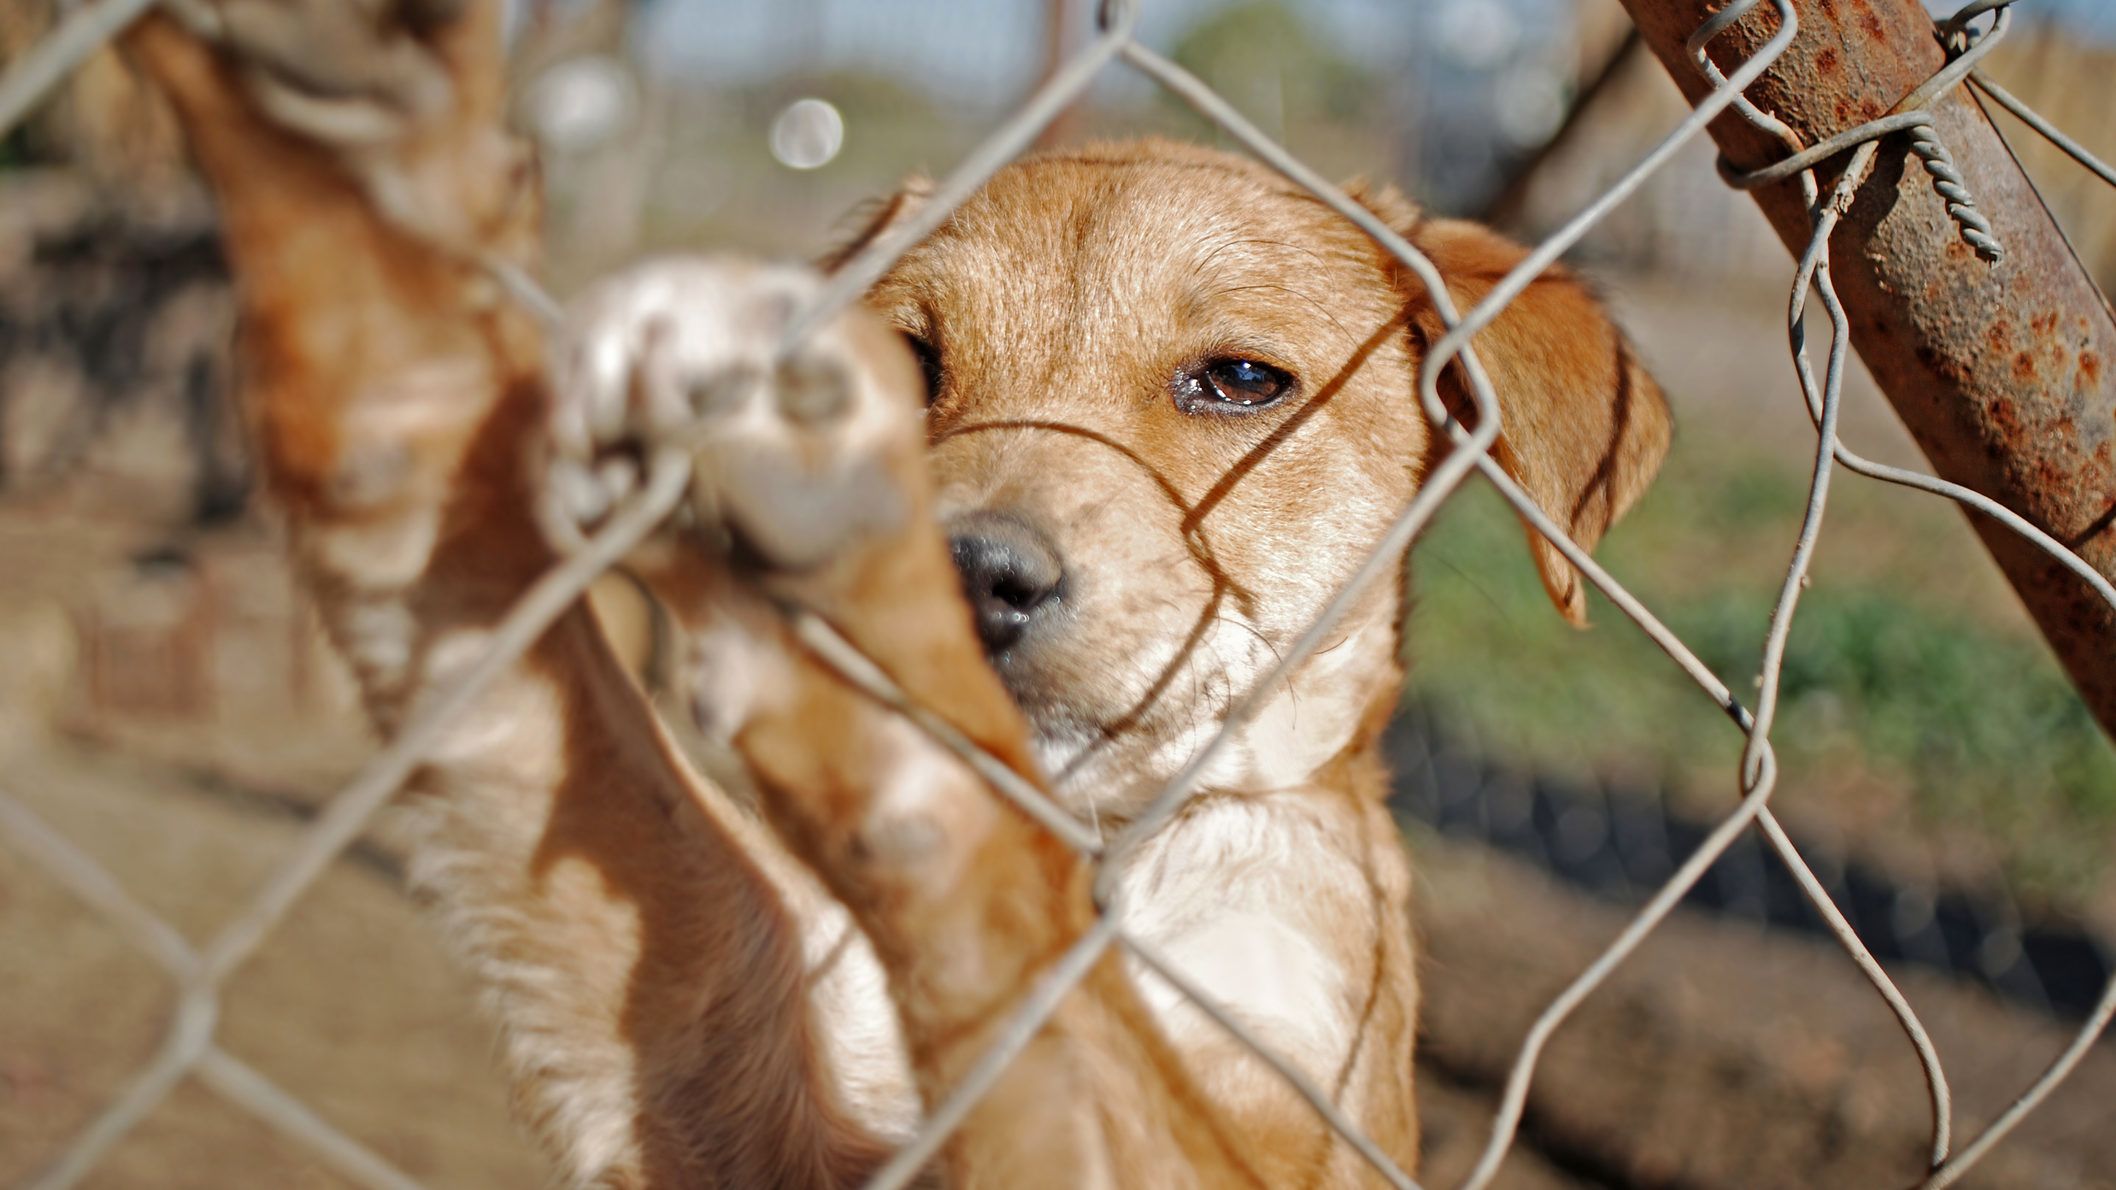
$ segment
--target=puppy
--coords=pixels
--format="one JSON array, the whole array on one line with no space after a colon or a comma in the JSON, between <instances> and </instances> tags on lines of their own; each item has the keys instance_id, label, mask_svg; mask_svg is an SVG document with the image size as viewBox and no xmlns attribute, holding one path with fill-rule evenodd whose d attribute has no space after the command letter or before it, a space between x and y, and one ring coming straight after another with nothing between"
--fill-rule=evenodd
<instances>
[{"instance_id":1,"label":"puppy","mask_svg":"<svg viewBox=\"0 0 2116 1190\"><path fill-rule=\"evenodd\" d=\"M1106 831L1122 828L1218 728L1231 701L1249 691L1346 581L1446 448L1412 389L1422 353L1444 330L1419 282L1356 227L1304 190L1247 158L1156 140L1090 146L1028 158L1004 170L876 285L868 302L913 344L928 378L927 436L938 504L989 658L1030 721L1039 758L1066 807ZM1402 689L1402 587L1375 588L1220 753L1182 814L1130 861L1121 878L1134 929L1272 1041L1409 1169L1417 1147L1411 1091L1416 984L1406 866L1375 741ZM1646 485L1666 448L1670 421L1662 397L1590 291L1560 270L1543 276L1475 343L1505 410L1500 461L1582 543L1591 546ZM1359 1167L1274 1074L1156 979L1140 987L1208 1091L1259 1143L1273 1185L1352 1180ZM1521 258L1520 250L1476 225L1424 216L1395 192L1352 183L1349 192L1432 258L1465 310ZM1550 597L1575 622L1585 612L1581 579L1552 547L1531 539ZM886 232L918 207L926 187L916 181L883 206L861 242ZM1467 397L1451 374L1449 403L1465 411Z\"/></svg>"},{"instance_id":2,"label":"puppy","mask_svg":"<svg viewBox=\"0 0 2116 1190\"><path fill-rule=\"evenodd\" d=\"M348 158L314 137L320 109L373 95L308 96L294 124L258 91L272 60L211 53L159 22L140 30L134 50L173 97L221 205L245 314L246 401L300 570L385 729L474 659L512 599L554 562L538 500L558 475L610 477L655 429L685 422L695 471L683 522L632 559L691 642L677 664L703 732L736 756L755 808L685 766L585 609L568 615L449 728L413 785L414 877L494 1008L521 1115L573 1185L858 1185L964 1077L1040 979L1095 930L1089 866L913 725L825 666L788 622L787 606L831 625L917 702L1107 836L1132 820L1341 584L1445 448L1413 397L1413 374L1440 325L1426 295L1395 261L1313 197L1246 160L1164 142L1088 146L1013 164L899 262L868 299L783 356L775 345L820 284L803 271L687 260L653 263L582 295L555 359L470 258L531 262L533 177L500 132L496 4L375 31L447 79L449 103L395 104L411 127ZM1416 990L1407 865L1374 742L1398 695L1401 589L1373 589L1224 752L1181 813L1124 859L1114 900L1126 926L1312 1079L1404 1169L1417 1159L1412 1067ZM961 1121L928 1173L952 1185L1354 1185L1372 1173L1275 1074L1153 975L1106 948ZM1666 445L1666 407L1597 302L1575 279L1549 274L1476 341L1504 408L1500 461L1590 545L1643 488ZM1354 191L1433 259L1466 307L1520 256L1485 230L1423 216L1392 192ZM339 23L288 3L271 44L350 54ZM1584 606L1578 575L1538 544L1546 586L1569 617ZM405 203L439 198L459 241L442 253ZM924 201L916 183L882 205L860 242L885 235ZM562 510L592 528L603 493Z\"/></svg>"}]
</instances>

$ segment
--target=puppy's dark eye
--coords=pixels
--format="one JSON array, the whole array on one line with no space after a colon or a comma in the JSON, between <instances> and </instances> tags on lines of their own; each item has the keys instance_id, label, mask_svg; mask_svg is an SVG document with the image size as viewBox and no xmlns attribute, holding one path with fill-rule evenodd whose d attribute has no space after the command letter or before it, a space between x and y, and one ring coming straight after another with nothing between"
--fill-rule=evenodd
<instances>
[{"instance_id":1,"label":"puppy's dark eye","mask_svg":"<svg viewBox=\"0 0 2116 1190\"><path fill-rule=\"evenodd\" d=\"M1294 378L1282 369L1247 358L1222 358L1185 368L1176 378L1174 392L1177 409L1187 413L1243 413L1266 407L1278 401L1294 388Z\"/></svg>"},{"instance_id":2,"label":"puppy's dark eye","mask_svg":"<svg viewBox=\"0 0 2116 1190\"><path fill-rule=\"evenodd\" d=\"M944 375L938 349L926 338L906 332L905 337L919 363L925 383L927 404L931 404L940 396Z\"/></svg>"}]
</instances>

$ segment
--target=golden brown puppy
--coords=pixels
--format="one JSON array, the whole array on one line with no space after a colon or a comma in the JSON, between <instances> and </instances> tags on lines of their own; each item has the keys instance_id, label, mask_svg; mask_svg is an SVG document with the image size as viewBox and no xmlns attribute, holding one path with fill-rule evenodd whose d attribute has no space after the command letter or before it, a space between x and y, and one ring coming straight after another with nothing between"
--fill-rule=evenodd
<instances>
[{"instance_id":1,"label":"golden brown puppy","mask_svg":"<svg viewBox=\"0 0 2116 1190\"><path fill-rule=\"evenodd\" d=\"M1412 392L1421 352L1443 329L1420 285L1363 233L1307 192L1251 160L1163 141L1094 145L1027 159L1005 170L883 278L869 302L917 345L932 389L926 425L939 508L994 664L1030 720L1038 753L1064 804L1106 831L1120 828L1217 729L1230 702L1253 686L1362 561L1443 448ZM1130 922L1194 980L1221 995L1408 1166L1417 1151L1410 1070L1416 988L1407 902L1410 881L1374 744L1401 690L1401 590L1377 588L1208 770L1199 796L1128 865ZM1590 547L1649 480L1668 442L1665 404L1594 297L1561 271L1536 282L1476 344L1505 407L1500 457L1530 492ZM1359 1167L1273 1073L1150 976L1141 988L1215 1100L1255 1138L1274 1183L1349 1179ZM1353 185L1353 193L1432 258L1465 310L1520 258L1519 250L1474 224L1425 218L1397 194ZM1572 568L1537 538L1537 558L1554 601L1577 620L1585 597ZM916 183L885 206L867 236L879 235L922 201Z\"/></svg>"},{"instance_id":2,"label":"golden brown puppy","mask_svg":"<svg viewBox=\"0 0 2116 1190\"><path fill-rule=\"evenodd\" d=\"M261 1L245 11L278 19L264 59L210 53L161 25L135 46L174 99L223 208L246 315L247 401L299 563L380 724L391 727L477 654L506 605L555 557L534 511L550 483L571 481L567 515L593 522L612 469L658 423L696 422L689 525L635 559L690 634L680 673L704 729L740 757L763 819L684 767L584 610L568 617L452 726L416 781L414 874L495 1007L522 1114L574 1185L856 1185L957 1082L1037 977L1093 925L1086 865L903 719L841 681L790 634L780 604L802 602L866 651L903 689L1107 833L1130 820L1350 572L1441 449L1411 393L1414 369L1439 325L1424 294L1367 238L1310 196L1245 160L1164 143L1098 146L1012 165L889 273L870 301L783 358L774 345L818 283L804 271L693 261L652 263L583 294L546 383L537 338L462 250L526 264L535 203L498 125L495 5L373 30L391 62L421 65L416 100L375 105L407 127L350 155L318 143L362 90L274 102L269 63L331 21ZM1403 856L1373 743L1397 696L1399 591L1375 590L1213 768L1200 793L1120 873L1128 924L1304 1070L1406 1168L1417 1158L1411 1067L1416 987ZM951 1185L1359 1185L1365 1167L1259 1062L1113 950L1095 966L954 1133L935 1171ZM1645 484L1666 443L1666 410L1598 305L1574 280L1554 275L1531 287L1477 343L1505 409L1502 458L1532 493L1590 544ZM1380 194L1365 200L1432 256L1466 305L1518 257L1503 241ZM1568 615L1581 609L1578 580L1545 549L1545 580ZM919 202L915 187L886 206L871 236ZM436 252L421 200L457 241Z\"/></svg>"}]
</instances>

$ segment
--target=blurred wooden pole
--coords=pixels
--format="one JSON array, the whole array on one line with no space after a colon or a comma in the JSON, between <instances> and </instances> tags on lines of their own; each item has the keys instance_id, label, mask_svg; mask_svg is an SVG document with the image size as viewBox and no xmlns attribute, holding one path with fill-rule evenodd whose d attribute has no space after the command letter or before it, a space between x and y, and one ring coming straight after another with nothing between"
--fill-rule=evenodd
<instances>
[{"instance_id":1,"label":"blurred wooden pole","mask_svg":"<svg viewBox=\"0 0 2116 1190\"><path fill-rule=\"evenodd\" d=\"M1644 43L1635 25L1611 48L1574 99L1559 127L1512 170L1504 183L1477 216L1481 221L1506 230L1519 221L1538 174L1548 161L1574 141L1582 128L1589 126L1601 100L1637 59Z\"/></svg>"},{"instance_id":2,"label":"blurred wooden pole","mask_svg":"<svg viewBox=\"0 0 2116 1190\"><path fill-rule=\"evenodd\" d=\"M1936 129L2007 254L1996 264L1985 263L1964 243L1902 135L1888 138L1835 239L1830 263L1858 352L1939 475L1993 497L2079 552L2100 574L2116 577L2116 315L2076 258L2032 185L1973 97L1958 87L1928 104ZM1885 113L1943 65L1930 16L1915 0L1796 0L1799 35L1747 95L1794 128L1808 145ZM2105 728L2116 733L2116 611L2034 546L1980 516L1971 520ZM1709 89L1683 49L1685 40L1719 4L1701 0L1623 0L1646 40L1693 103ZM1786 156L1783 146L1730 111L1711 124L1712 135L1733 166L1748 171ZM1796 256L1810 235L1796 180L1754 191L1755 199ZM1761 4L1709 48L1725 72L1747 57L1778 27L1773 6ZM1755 346L1728 344L1731 362Z\"/></svg>"},{"instance_id":3,"label":"blurred wooden pole","mask_svg":"<svg viewBox=\"0 0 2116 1190\"><path fill-rule=\"evenodd\" d=\"M1038 78L1039 87L1055 75L1069 57L1082 14L1080 0L1044 0L1044 51ZM1035 142L1037 148L1047 148L1077 140L1081 126L1080 101L1074 101L1046 126Z\"/></svg>"}]
</instances>

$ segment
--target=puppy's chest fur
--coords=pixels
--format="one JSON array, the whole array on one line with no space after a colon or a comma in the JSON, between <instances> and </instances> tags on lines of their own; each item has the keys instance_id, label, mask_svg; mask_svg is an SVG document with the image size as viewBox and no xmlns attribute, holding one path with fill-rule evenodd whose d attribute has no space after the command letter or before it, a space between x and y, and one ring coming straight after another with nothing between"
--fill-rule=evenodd
<instances>
[{"instance_id":1,"label":"puppy's chest fur","mask_svg":"<svg viewBox=\"0 0 2116 1190\"><path fill-rule=\"evenodd\" d=\"M1345 1110L1363 1115L1369 1102L1396 1092L1375 1082L1409 1081L1378 1047L1362 1047L1377 1001L1385 996L1406 1011L1416 998L1409 953L1409 866L1386 813L1373 798L1381 779L1371 765L1349 765L1344 789L1314 783L1266 794L1204 794L1138 851L1124 867L1117 898L1128 932L1319 1086L1338 1088ZM904 1067L902 1043L880 965L841 909L790 890L793 899L817 909L810 948L812 1005L830 1052L837 1058L848 1107L883 1136L909 1137L920 1108ZM1216 1093L1234 1100L1276 1098L1286 1093L1278 1075L1248 1053L1174 986L1134 960L1130 966L1161 1029L1184 1050L1219 1055L1212 1081Z\"/></svg>"}]
</instances>

